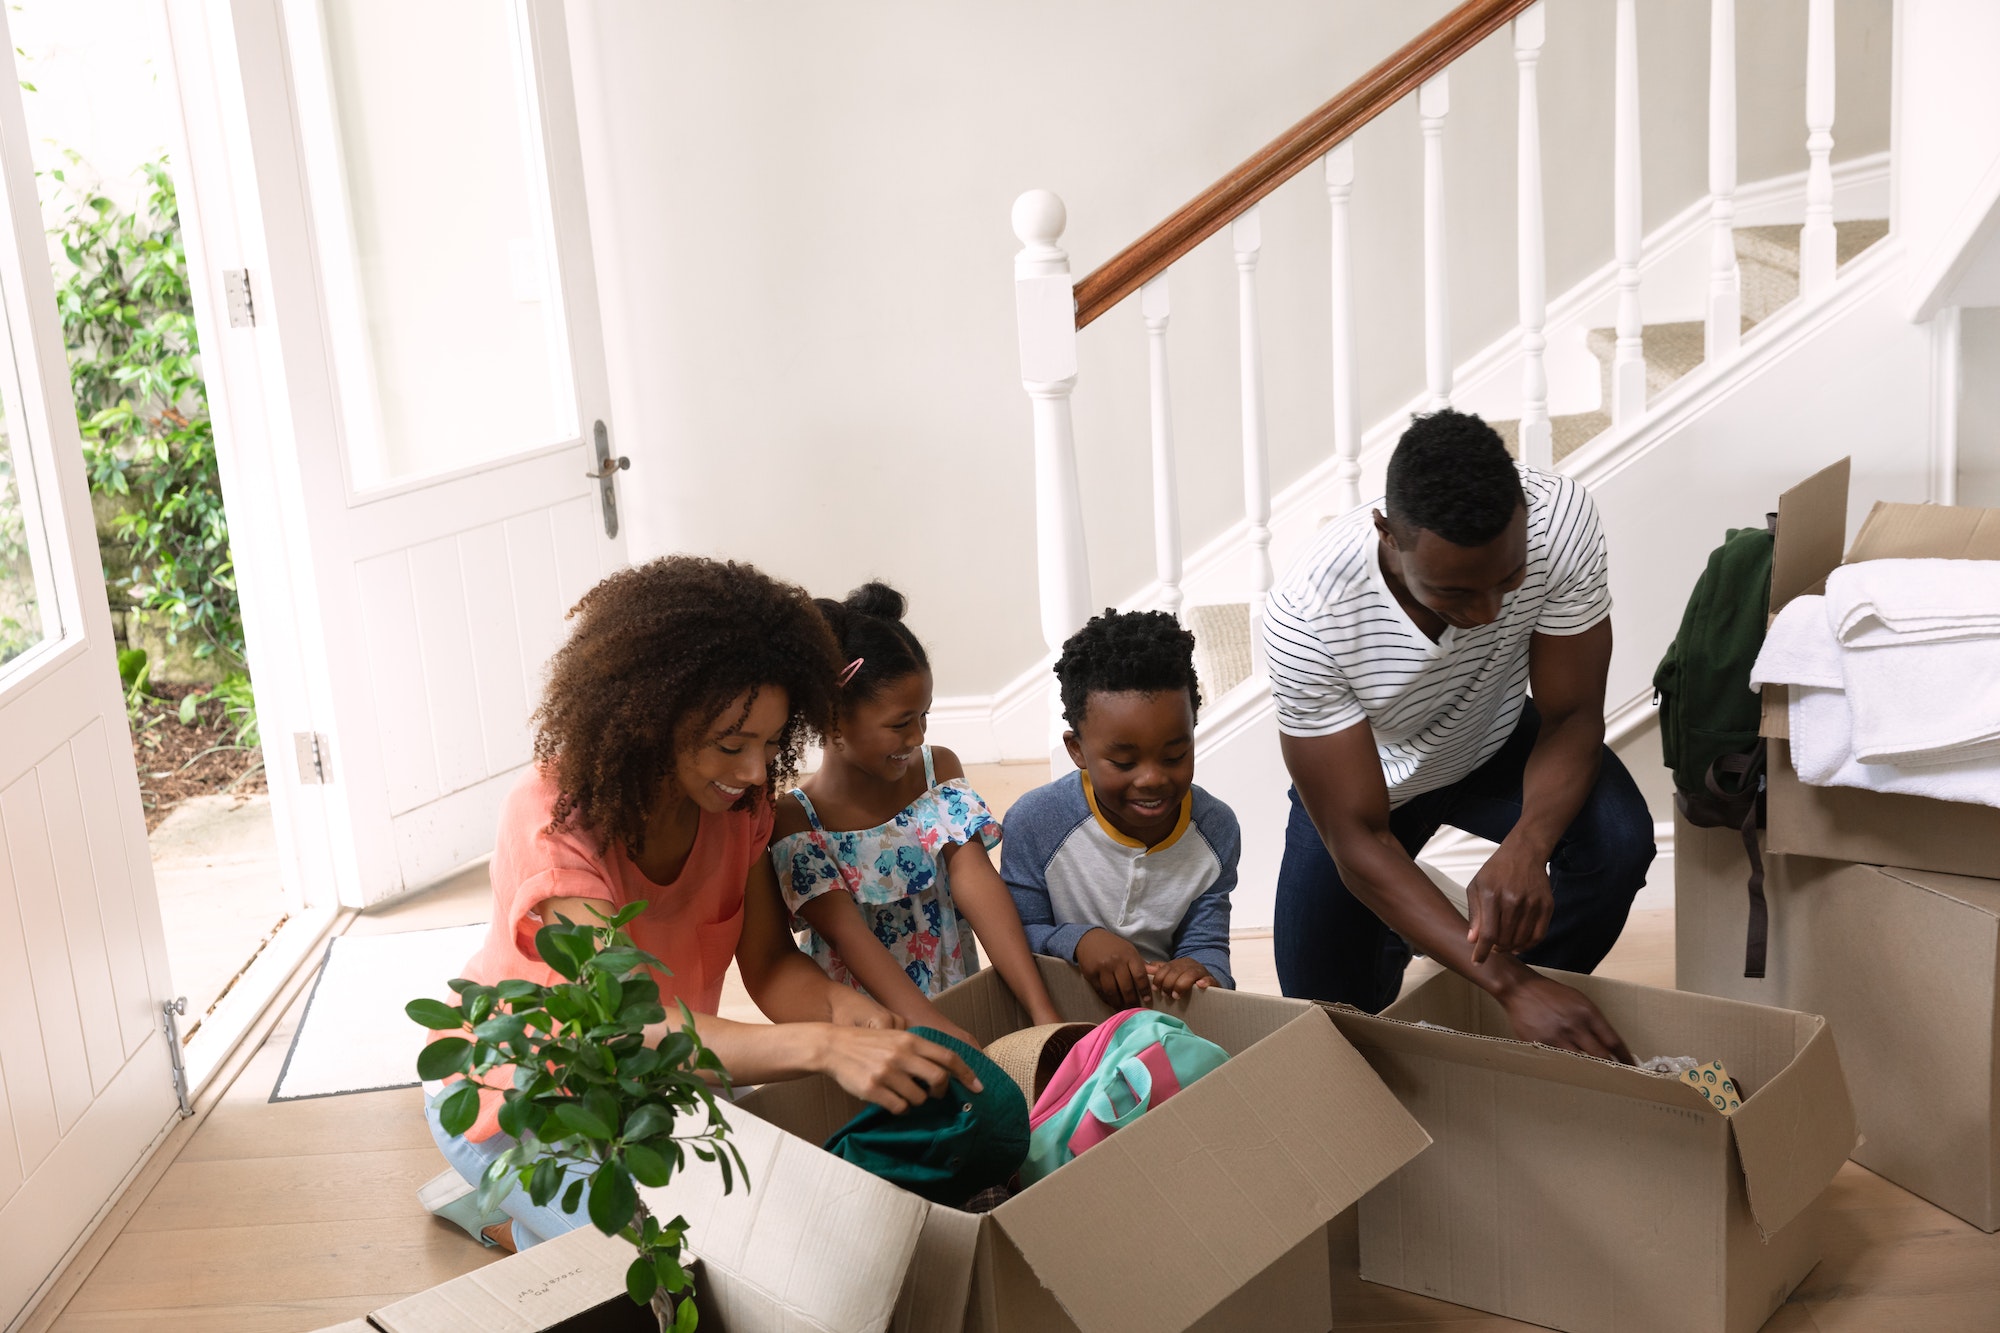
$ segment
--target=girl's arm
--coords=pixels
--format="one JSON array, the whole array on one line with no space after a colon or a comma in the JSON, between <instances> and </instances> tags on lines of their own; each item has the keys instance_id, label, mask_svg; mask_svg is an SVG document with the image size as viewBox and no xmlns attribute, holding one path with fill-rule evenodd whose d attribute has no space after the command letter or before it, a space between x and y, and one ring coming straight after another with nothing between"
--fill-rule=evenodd
<instances>
[{"instance_id":1,"label":"girl's arm","mask_svg":"<svg viewBox=\"0 0 2000 1333\"><path fill-rule=\"evenodd\" d=\"M874 999L911 1025L940 1030L972 1045L978 1044L969 1034L945 1018L869 928L851 895L837 888L803 903L798 912L833 948L848 969Z\"/></svg>"},{"instance_id":2,"label":"girl's arm","mask_svg":"<svg viewBox=\"0 0 2000 1333\"><path fill-rule=\"evenodd\" d=\"M775 1023L829 1021L841 1026L902 1028L904 1020L850 987L835 982L798 949L791 935L774 868L768 856L754 858L746 880L744 922L736 958L746 989L761 1011Z\"/></svg>"},{"instance_id":3,"label":"girl's arm","mask_svg":"<svg viewBox=\"0 0 2000 1333\"><path fill-rule=\"evenodd\" d=\"M978 940L1017 999L1026 1007L1034 1026L1064 1021L1046 990L1011 895L980 840L965 844L954 844L943 849L941 860L947 868L952 901L971 924Z\"/></svg>"}]
</instances>

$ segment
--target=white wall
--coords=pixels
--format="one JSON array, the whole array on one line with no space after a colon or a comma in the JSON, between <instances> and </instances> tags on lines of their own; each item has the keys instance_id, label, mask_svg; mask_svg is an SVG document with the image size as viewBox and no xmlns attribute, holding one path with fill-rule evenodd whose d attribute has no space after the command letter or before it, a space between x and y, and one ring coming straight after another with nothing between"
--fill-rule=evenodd
<instances>
[{"instance_id":1,"label":"white wall","mask_svg":"<svg viewBox=\"0 0 2000 1333\"><path fill-rule=\"evenodd\" d=\"M1961 398L1958 422L1959 469L1956 501L1962 505L2000 507L2000 308L1966 308L1961 315Z\"/></svg>"},{"instance_id":2,"label":"white wall","mask_svg":"<svg viewBox=\"0 0 2000 1333\"><path fill-rule=\"evenodd\" d=\"M834 7L789 0L748 8L582 0L570 10L616 414L633 467L628 492L635 556L679 548L745 557L826 593L884 574L907 590L945 695L992 691L1040 656L1033 554L1030 437L1013 344L1008 207L1019 190L1043 185L1066 198L1074 269L1086 272L1447 9L1445 0L1256 0L1223 15L1193 0L943 7L902 0ZM1455 69L1447 151L1454 342L1462 355L1495 338L1514 321L1514 62L1504 31ZM1397 409L1421 384L1418 130L1406 103L1360 133L1355 204L1363 425ZM1273 482L1282 487L1330 449L1324 190L1312 169L1266 203L1262 283ZM1075 408L1096 600L1114 602L1151 577L1143 338L1136 310L1119 308L1085 333ZM1551 291L1561 291L1610 258L1610 5L1551 0L1543 78ZM1193 550L1240 514L1233 269L1221 237L1175 270L1173 344L1185 542ZM1647 0L1641 7L1648 228L1705 192L1706 2ZM1803 168L1803 0L1759 0L1740 15L1741 177L1747 181ZM1887 148L1889 0L1843 0L1836 160Z\"/></svg>"},{"instance_id":3,"label":"white wall","mask_svg":"<svg viewBox=\"0 0 2000 1333\"><path fill-rule=\"evenodd\" d=\"M132 207L144 188L136 170L166 151L168 127L178 112L164 82L156 22L157 0L15 0L7 16L31 139L36 173L64 170L71 184L100 190L126 208ZM65 150L76 152L86 164L80 168L68 161ZM45 200L56 182L46 178L39 183Z\"/></svg>"},{"instance_id":4,"label":"white wall","mask_svg":"<svg viewBox=\"0 0 2000 1333\"><path fill-rule=\"evenodd\" d=\"M1989 304L2000 299L2000 261L1984 264L1984 293L1952 292L1974 258L1964 250L1984 223L1986 250L2000 249L1991 216L2000 198L2000 81L1993 77L1994 58L2000 50L2000 6L1989 0L1901 0L1902 68L1913 73L1898 86L1899 197L1897 222L1911 257L1910 302L1927 313L1937 304Z\"/></svg>"}]
</instances>

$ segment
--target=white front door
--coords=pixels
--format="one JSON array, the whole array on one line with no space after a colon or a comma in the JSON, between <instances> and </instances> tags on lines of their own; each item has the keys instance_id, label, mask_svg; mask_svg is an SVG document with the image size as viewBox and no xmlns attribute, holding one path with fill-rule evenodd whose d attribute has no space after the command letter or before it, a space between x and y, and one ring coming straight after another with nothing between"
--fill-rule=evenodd
<instances>
[{"instance_id":1,"label":"white front door","mask_svg":"<svg viewBox=\"0 0 2000 1333\"><path fill-rule=\"evenodd\" d=\"M594 477L616 461L562 6L551 0L170 0L168 13L189 121L188 155L210 303L228 304L225 273L243 271L250 309L219 349L204 341L212 385L218 371L261 405L220 442L246 471L270 479L271 520L231 521L238 561L285 570L302 675L288 712L299 768L282 776L324 814L329 862L341 902L359 906L426 883L491 850L499 800L531 754L530 714L568 607L624 559L615 477ZM213 93L215 126L202 129L196 104Z\"/></svg>"},{"instance_id":2,"label":"white front door","mask_svg":"<svg viewBox=\"0 0 2000 1333\"><path fill-rule=\"evenodd\" d=\"M172 993L81 448L19 90L10 81L0 91L0 487L0 1242L0 1325L8 1324L27 1305L175 1117L176 1104L160 1000ZM13 46L0 10L0 39Z\"/></svg>"}]
</instances>

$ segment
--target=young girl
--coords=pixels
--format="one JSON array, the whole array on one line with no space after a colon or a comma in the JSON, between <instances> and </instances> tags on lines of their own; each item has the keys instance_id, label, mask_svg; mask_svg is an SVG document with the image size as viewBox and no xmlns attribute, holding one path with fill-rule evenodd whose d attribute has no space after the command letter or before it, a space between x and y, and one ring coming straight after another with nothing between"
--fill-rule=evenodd
<instances>
[{"instance_id":1,"label":"young girl","mask_svg":"<svg viewBox=\"0 0 2000 1333\"><path fill-rule=\"evenodd\" d=\"M771 853L785 902L810 929L807 953L835 979L863 991L910 1023L971 1040L937 1010L929 998L980 968L975 934L1035 1024L1061 1022L1036 969L1020 919L989 855L1001 827L965 778L955 755L923 744L933 684L925 652L902 620L905 599L885 584L871 582L840 601L816 602L839 640L843 664L835 717L820 768L778 804Z\"/></svg>"},{"instance_id":2,"label":"young girl","mask_svg":"<svg viewBox=\"0 0 2000 1333\"><path fill-rule=\"evenodd\" d=\"M490 875L495 900L486 939L460 974L487 986L515 977L549 985L557 976L535 953L537 929L558 915L579 923L642 899L648 908L626 927L636 943L666 964L655 977L670 1013L678 996L694 1012L698 1032L739 1084L824 1071L850 1093L898 1112L945 1089L948 1074L969 1082L972 1075L957 1054L903 1031L894 1015L827 977L795 948L765 850L772 826L771 787L793 772L807 729L824 732L830 723L839 661L833 637L803 590L774 581L749 566L675 556L615 574L588 592L571 614L573 629L552 661L536 722L535 760L504 801ZM427 1107L430 1129L448 1161L470 1185L513 1140L497 1128L498 1092L482 1094L481 1118L461 1138L444 1134L435 1105ZM522 1248L576 1226L585 1215L534 1204L518 1189L502 1202L513 1233L488 1238ZM776 1026L734 1022L714 1016L732 957L751 997ZM648 1034L650 1041L679 1028L677 1018Z\"/></svg>"}]
</instances>

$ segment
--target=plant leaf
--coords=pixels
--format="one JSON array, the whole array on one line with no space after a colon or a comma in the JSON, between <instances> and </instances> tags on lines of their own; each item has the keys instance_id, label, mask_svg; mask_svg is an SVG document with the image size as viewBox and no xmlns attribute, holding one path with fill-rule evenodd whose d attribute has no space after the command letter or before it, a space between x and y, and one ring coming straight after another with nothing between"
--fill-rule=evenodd
<instances>
[{"instance_id":1,"label":"plant leaf","mask_svg":"<svg viewBox=\"0 0 2000 1333\"><path fill-rule=\"evenodd\" d=\"M480 1107L479 1089L471 1083L463 1083L441 1101L438 1108L440 1124L445 1133L454 1137L462 1136L471 1128L478 1118Z\"/></svg>"},{"instance_id":2,"label":"plant leaf","mask_svg":"<svg viewBox=\"0 0 2000 1333\"><path fill-rule=\"evenodd\" d=\"M629 1297L635 1304L644 1305L650 1301L658 1287L658 1279L653 1265L644 1257L634 1259L627 1271L626 1286Z\"/></svg>"},{"instance_id":3,"label":"plant leaf","mask_svg":"<svg viewBox=\"0 0 2000 1333\"><path fill-rule=\"evenodd\" d=\"M546 1206L556 1195L561 1188L565 1171L554 1158L544 1157L535 1162L528 1185L530 1199L538 1207Z\"/></svg>"},{"instance_id":4,"label":"plant leaf","mask_svg":"<svg viewBox=\"0 0 2000 1333\"><path fill-rule=\"evenodd\" d=\"M595 1140L608 1140L614 1136L613 1128L593 1114L581 1104L573 1100L563 1102L552 1109L549 1119L570 1134L579 1134Z\"/></svg>"},{"instance_id":5,"label":"plant leaf","mask_svg":"<svg viewBox=\"0 0 2000 1333\"><path fill-rule=\"evenodd\" d=\"M585 1183L581 1178L572 1182L565 1191L562 1200L562 1208L564 1212L573 1214L578 1208L584 1188Z\"/></svg>"},{"instance_id":6,"label":"plant leaf","mask_svg":"<svg viewBox=\"0 0 2000 1333\"><path fill-rule=\"evenodd\" d=\"M410 1001L405 1007L406 1016L427 1029L445 1031L461 1029L464 1025L464 1015L459 1009L432 998L421 998Z\"/></svg>"},{"instance_id":7,"label":"plant leaf","mask_svg":"<svg viewBox=\"0 0 2000 1333\"><path fill-rule=\"evenodd\" d=\"M681 1301L674 1322L674 1333L694 1333L698 1325L698 1307L690 1292Z\"/></svg>"},{"instance_id":8,"label":"plant leaf","mask_svg":"<svg viewBox=\"0 0 2000 1333\"><path fill-rule=\"evenodd\" d=\"M672 1113L656 1104L646 1103L627 1117L624 1133L628 1142L645 1140L659 1134L671 1131L674 1121Z\"/></svg>"},{"instance_id":9,"label":"plant leaf","mask_svg":"<svg viewBox=\"0 0 2000 1333\"><path fill-rule=\"evenodd\" d=\"M623 1160L628 1170L639 1183L652 1188L663 1188L671 1181L672 1171L664 1159L655 1151L641 1144L627 1143L623 1153Z\"/></svg>"},{"instance_id":10,"label":"plant leaf","mask_svg":"<svg viewBox=\"0 0 2000 1333\"><path fill-rule=\"evenodd\" d=\"M588 1212L592 1223L605 1235L615 1235L629 1223L638 1208L638 1199L631 1176L616 1161L603 1163L592 1178L588 1196Z\"/></svg>"},{"instance_id":11,"label":"plant leaf","mask_svg":"<svg viewBox=\"0 0 2000 1333\"><path fill-rule=\"evenodd\" d=\"M417 1071L421 1080L441 1079L451 1074L465 1072L470 1062L471 1043L462 1037L448 1037L431 1042L424 1047L417 1058Z\"/></svg>"}]
</instances>

